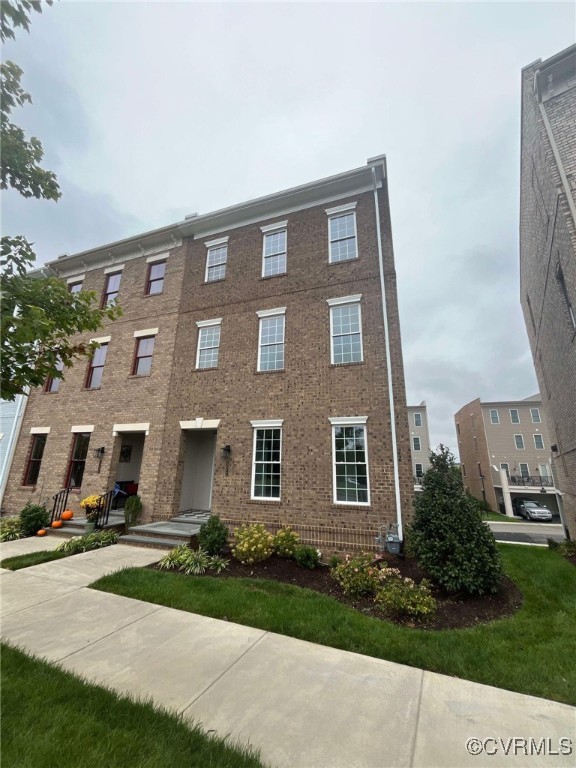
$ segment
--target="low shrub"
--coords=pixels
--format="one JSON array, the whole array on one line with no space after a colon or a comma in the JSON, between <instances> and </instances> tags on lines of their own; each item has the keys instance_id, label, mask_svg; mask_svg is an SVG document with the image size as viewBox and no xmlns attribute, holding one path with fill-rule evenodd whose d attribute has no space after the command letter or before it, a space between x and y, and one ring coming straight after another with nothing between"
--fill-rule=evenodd
<instances>
[{"instance_id":1,"label":"low shrub","mask_svg":"<svg viewBox=\"0 0 576 768\"><path fill-rule=\"evenodd\" d=\"M21 522L20 517L15 516L6 517L0 518L0 542L2 542L20 539L22 537Z\"/></svg>"},{"instance_id":2,"label":"low shrub","mask_svg":"<svg viewBox=\"0 0 576 768\"><path fill-rule=\"evenodd\" d=\"M567 557L576 557L576 540L565 540L560 542L558 546L558 550L562 556Z\"/></svg>"},{"instance_id":3,"label":"low shrub","mask_svg":"<svg viewBox=\"0 0 576 768\"><path fill-rule=\"evenodd\" d=\"M393 616L407 616L418 619L427 618L435 613L437 604L430 590L430 582L424 579L418 584L408 577L403 577L398 569L392 568L384 568L379 573L380 588L376 591L375 603L385 614Z\"/></svg>"},{"instance_id":4,"label":"low shrub","mask_svg":"<svg viewBox=\"0 0 576 768\"><path fill-rule=\"evenodd\" d=\"M293 531L291 527L287 526L280 529L276 534L274 538L274 551L278 556L288 558L294 558L299 543L300 537L297 532Z\"/></svg>"},{"instance_id":5,"label":"low shrub","mask_svg":"<svg viewBox=\"0 0 576 768\"><path fill-rule=\"evenodd\" d=\"M199 546L210 555L218 555L225 546L228 538L229 531L227 527L223 524L218 516L214 515L209 518L209 520L201 525L198 535Z\"/></svg>"},{"instance_id":6,"label":"low shrub","mask_svg":"<svg viewBox=\"0 0 576 768\"><path fill-rule=\"evenodd\" d=\"M220 573L228 567L229 561L226 559L218 555L211 555L210 569L215 571L216 573Z\"/></svg>"},{"instance_id":7,"label":"low shrub","mask_svg":"<svg viewBox=\"0 0 576 768\"><path fill-rule=\"evenodd\" d=\"M547 538L547 542L549 549L555 550L559 549L560 545L560 542L556 541L555 539Z\"/></svg>"},{"instance_id":8,"label":"low shrub","mask_svg":"<svg viewBox=\"0 0 576 768\"><path fill-rule=\"evenodd\" d=\"M300 545L296 547L294 556L296 561L299 565L310 569L314 569L318 567L320 560L320 553L315 547L304 545Z\"/></svg>"},{"instance_id":9,"label":"low shrub","mask_svg":"<svg viewBox=\"0 0 576 768\"><path fill-rule=\"evenodd\" d=\"M217 555L210 556L207 551L201 548L192 551L185 543L175 548L169 552L159 561L158 566L160 569L171 570L176 569L188 575L202 575L208 570L213 570L218 574L227 567L229 561Z\"/></svg>"},{"instance_id":10,"label":"low shrub","mask_svg":"<svg viewBox=\"0 0 576 768\"><path fill-rule=\"evenodd\" d=\"M136 525L142 512L143 506L140 496L134 495L127 498L125 502L124 509L125 525L129 528Z\"/></svg>"},{"instance_id":11,"label":"low shrub","mask_svg":"<svg viewBox=\"0 0 576 768\"><path fill-rule=\"evenodd\" d=\"M158 569L168 570L176 568L179 568L186 562L190 549L185 543L169 551L158 563Z\"/></svg>"},{"instance_id":12,"label":"low shrub","mask_svg":"<svg viewBox=\"0 0 576 768\"><path fill-rule=\"evenodd\" d=\"M26 537L35 535L41 529L47 526L50 520L50 515L44 506L28 503L21 511L19 516L22 535Z\"/></svg>"},{"instance_id":13,"label":"low shrub","mask_svg":"<svg viewBox=\"0 0 576 768\"><path fill-rule=\"evenodd\" d=\"M373 556L367 552L353 557L347 555L345 560L332 569L332 576L338 583L345 594L351 597L358 597L374 595L378 587L379 581L379 570L373 563Z\"/></svg>"},{"instance_id":14,"label":"low shrub","mask_svg":"<svg viewBox=\"0 0 576 768\"><path fill-rule=\"evenodd\" d=\"M57 547L55 551L62 552L71 555L94 550L116 544L118 540L118 534L114 531L97 531L90 534L71 538L65 541Z\"/></svg>"},{"instance_id":15,"label":"low shrub","mask_svg":"<svg viewBox=\"0 0 576 768\"><path fill-rule=\"evenodd\" d=\"M205 550L200 547L196 550L189 549L186 557L180 568L182 572L188 575L203 575L209 567L210 563L211 557Z\"/></svg>"},{"instance_id":16,"label":"low shrub","mask_svg":"<svg viewBox=\"0 0 576 768\"><path fill-rule=\"evenodd\" d=\"M329 559L328 564L331 569L333 569L337 567L342 561L342 560L338 555L334 554Z\"/></svg>"},{"instance_id":17,"label":"low shrub","mask_svg":"<svg viewBox=\"0 0 576 768\"><path fill-rule=\"evenodd\" d=\"M267 559L272 555L274 548L274 537L268 532L263 524L254 524L250 525L242 525L235 530L235 538L236 542L232 550L233 556L243 564L250 565L260 562Z\"/></svg>"}]
</instances>

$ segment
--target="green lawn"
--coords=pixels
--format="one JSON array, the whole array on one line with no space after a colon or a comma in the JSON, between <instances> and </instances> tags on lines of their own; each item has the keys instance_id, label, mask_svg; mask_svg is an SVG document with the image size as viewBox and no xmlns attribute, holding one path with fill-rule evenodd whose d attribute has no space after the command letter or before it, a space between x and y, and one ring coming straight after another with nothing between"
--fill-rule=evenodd
<instances>
[{"instance_id":1,"label":"green lawn","mask_svg":"<svg viewBox=\"0 0 576 768\"><path fill-rule=\"evenodd\" d=\"M523 518L517 516L509 517L509 516L493 512L483 512L482 516L485 521L504 522L523 522Z\"/></svg>"},{"instance_id":2,"label":"green lawn","mask_svg":"<svg viewBox=\"0 0 576 768\"><path fill-rule=\"evenodd\" d=\"M7 645L3 645L1 655L2 681L2 768L130 768L263 768L254 751L234 747L197 729L192 729L181 719L149 704L139 703L83 681L53 665L30 657Z\"/></svg>"},{"instance_id":3,"label":"green lawn","mask_svg":"<svg viewBox=\"0 0 576 768\"><path fill-rule=\"evenodd\" d=\"M35 552L6 558L0 561L0 568L9 569L13 571L43 563L68 557L68 553L51 550L42 550Z\"/></svg>"},{"instance_id":4,"label":"green lawn","mask_svg":"<svg viewBox=\"0 0 576 768\"><path fill-rule=\"evenodd\" d=\"M523 593L524 606L512 617L465 630L430 631L403 627L363 615L327 596L289 585L263 580L189 577L146 569L128 569L103 578L92 584L93 588L222 619L334 647L576 705L576 666L574 662L574 644L576 636L576 568L557 553L546 549L505 545L500 547L506 571Z\"/></svg>"}]
</instances>

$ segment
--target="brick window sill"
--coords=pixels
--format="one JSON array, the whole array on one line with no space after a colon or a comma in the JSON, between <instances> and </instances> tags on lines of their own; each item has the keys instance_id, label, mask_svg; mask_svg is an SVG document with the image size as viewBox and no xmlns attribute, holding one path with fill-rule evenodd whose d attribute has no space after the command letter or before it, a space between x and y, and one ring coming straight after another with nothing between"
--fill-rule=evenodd
<instances>
[{"instance_id":1,"label":"brick window sill","mask_svg":"<svg viewBox=\"0 0 576 768\"><path fill-rule=\"evenodd\" d=\"M366 364L364 360L362 361L351 362L345 363L331 363L329 367L333 369L339 369L345 367L351 367L362 366Z\"/></svg>"},{"instance_id":2,"label":"brick window sill","mask_svg":"<svg viewBox=\"0 0 576 768\"><path fill-rule=\"evenodd\" d=\"M282 499L273 498L275 499L249 499L248 502L250 504L260 505L267 504L278 504L282 503Z\"/></svg>"},{"instance_id":3,"label":"brick window sill","mask_svg":"<svg viewBox=\"0 0 576 768\"><path fill-rule=\"evenodd\" d=\"M130 379L146 379L151 377L151 374L131 374L127 377Z\"/></svg>"},{"instance_id":4,"label":"brick window sill","mask_svg":"<svg viewBox=\"0 0 576 768\"><path fill-rule=\"evenodd\" d=\"M352 508L359 510L373 511L373 506L370 504L366 504L350 502L342 502L337 504L333 502L329 508L329 509L334 510L340 510L340 511Z\"/></svg>"},{"instance_id":5,"label":"brick window sill","mask_svg":"<svg viewBox=\"0 0 576 768\"><path fill-rule=\"evenodd\" d=\"M87 392L100 391L101 389L101 387L84 387L84 391Z\"/></svg>"},{"instance_id":6,"label":"brick window sill","mask_svg":"<svg viewBox=\"0 0 576 768\"><path fill-rule=\"evenodd\" d=\"M192 373L201 373L215 371L219 370L219 366L210 366L212 367L197 368L193 369Z\"/></svg>"},{"instance_id":7,"label":"brick window sill","mask_svg":"<svg viewBox=\"0 0 576 768\"><path fill-rule=\"evenodd\" d=\"M281 273L273 275L268 275L262 276L258 279L262 281L270 280L276 278L286 277L287 276L287 272L283 272L285 273Z\"/></svg>"},{"instance_id":8,"label":"brick window sill","mask_svg":"<svg viewBox=\"0 0 576 768\"><path fill-rule=\"evenodd\" d=\"M210 285L217 283L221 283L225 281L225 277L221 278L220 278L213 280L204 280L202 284L203 286Z\"/></svg>"},{"instance_id":9,"label":"brick window sill","mask_svg":"<svg viewBox=\"0 0 576 768\"><path fill-rule=\"evenodd\" d=\"M158 293L146 293L142 294L142 298L152 298L163 295L163 291L162 291Z\"/></svg>"},{"instance_id":10,"label":"brick window sill","mask_svg":"<svg viewBox=\"0 0 576 768\"><path fill-rule=\"evenodd\" d=\"M265 371L261 371L255 370L254 373L256 375L263 375L278 374L282 374L286 373L286 369L284 368L282 369L276 369Z\"/></svg>"}]
</instances>

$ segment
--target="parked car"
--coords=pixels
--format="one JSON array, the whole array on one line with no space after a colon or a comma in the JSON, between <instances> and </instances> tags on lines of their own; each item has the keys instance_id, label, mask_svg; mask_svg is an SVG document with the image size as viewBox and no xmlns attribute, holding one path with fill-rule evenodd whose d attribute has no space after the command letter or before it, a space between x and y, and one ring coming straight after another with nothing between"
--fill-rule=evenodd
<instances>
[{"instance_id":1,"label":"parked car","mask_svg":"<svg viewBox=\"0 0 576 768\"><path fill-rule=\"evenodd\" d=\"M518 515L528 520L534 520L546 522L552 521L552 512L544 505L537 501L524 499L514 498L512 502L513 511Z\"/></svg>"}]
</instances>

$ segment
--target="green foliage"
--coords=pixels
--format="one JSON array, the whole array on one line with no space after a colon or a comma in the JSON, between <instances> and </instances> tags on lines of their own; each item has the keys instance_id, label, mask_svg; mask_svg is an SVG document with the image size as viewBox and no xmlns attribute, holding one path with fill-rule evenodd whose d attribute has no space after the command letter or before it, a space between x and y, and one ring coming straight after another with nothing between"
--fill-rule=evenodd
<instances>
[{"instance_id":1,"label":"green foliage","mask_svg":"<svg viewBox=\"0 0 576 768\"><path fill-rule=\"evenodd\" d=\"M42 550L34 552L3 559L0 563L0 567L14 571L51 561L64 558L68 554L54 550Z\"/></svg>"},{"instance_id":2,"label":"green foliage","mask_svg":"<svg viewBox=\"0 0 576 768\"><path fill-rule=\"evenodd\" d=\"M351 557L347 555L344 561L339 563L332 570L331 574L340 586L345 594L351 597L358 597L374 595L378 587L379 571L378 567L373 564L373 555L365 553Z\"/></svg>"},{"instance_id":3,"label":"green foliage","mask_svg":"<svg viewBox=\"0 0 576 768\"><path fill-rule=\"evenodd\" d=\"M196 550L191 550L185 543L175 548L166 554L158 563L158 568L164 570L178 570L188 575L202 575L208 570L213 570L218 574L227 567L229 561L217 555L211 556L207 551L200 547Z\"/></svg>"},{"instance_id":4,"label":"green foliage","mask_svg":"<svg viewBox=\"0 0 576 768\"><path fill-rule=\"evenodd\" d=\"M22 535L20 517L16 516L0 517L0 542L2 542L20 539Z\"/></svg>"},{"instance_id":5,"label":"green foliage","mask_svg":"<svg viewBox=\"0 0 576 768\"><path fill-rule=\"evenodd\" d=\"M188 575L201 575L205 573L210 564L210 555L201 548L196 549L198 550L188 550L188 554L180 569L184 573Z\"/></svg>"},{"instance_id":6,"label":"green foliage","mask_svg":"<svg viewBox=\"0 0 576 768\"><path fill-rule=\"evenodd\" d=\"M56 548L55 552L62 552L71 555L94 550L116 544L118 540L118 534L114 531L96 531L92 533L77 537L73 537L65 541Z\"/></svg>"},{"instance_id":7,"label":"green foliage","mask_svg":"<svg viewBox=\"0 0 576 768\"><path fill-rule=\"evenodd\" d=\"M20 511L20 526L22 535L26 537L36 535L39 530L46 527L50 520L50 515L44 506L29 503Z\"/></svg>"},{"instance_id":8,"label":"green foliage","mask_svg":"<svg viewBox=\"0 0 576 768\"><path fill-rule=\"evenodd\" d=\"M213 515L206 522L201 525L198 535L199 546L204 549L209 555L218 555L226 545L229 531L227 527L223 524L217 515Z\"/></svg>"},{"instance_id":9,"label":"green foliage","mask_svg":"<svg viewBox=\"0 0 576 768\"><path fill-rule=\"evenodd\" d=\"M300 566L311 569L317 568L320 562L320 551L313 547L306 545L297 545L294 556L296 561Z\"/></svg>"},{"instance_id":10,"label":"green foliage","mask_svg":"<svg viewBox=\"0 0 576 768\"><path fill-rule=\"evenodd\" d=\"M561 542L557 542L551 539L548 539L548 546L552 549L554 549L560 553L564 557L568 558L572 557L576 557L576 540L569 540L567 539Z\"/></svg>"},{"instance_id":11,"label":"green foliage","mask_svg":"<svg viewBox=\"0 0 576 768\"><path fill-rule=\"evenodd\" d=\"M42 14L42 5L41 0L2 0L0 18L0 39L4 42L8 39L14 39L15 35L14 28L20 27L28 32L30 24L29 14L34 11ZM46 5L52 5L53 0L45 0Z\"/></svg>"},{"instance_id":12,"label":"green foliage","mask_svg":"<svg viewBox=\"0 0 576 768\"><path fill-rule=\"evenodd\" d=\"M338 565L342 563L342 560L338 555L334 554L329 559L328 564L331 569L335 569Z\"/></svg>"},{"instance_id":13,"label":"green foliage","mask_svg":"<svg viewBox=\"0 0 576 768\"><path fill-rule=\"evenodd\" d=\"M211 556L209 568L213 570L218 574L227 569L229 562L230 561L216 554Z\"/></svg>"},{"instance_id":14,"label":"green foliage","mask_svg":"<svg viewBox=\"0 0 576 768\"><path fill-rule=\"evenodd\" d=\"M410 545L420 565L434 580L448 591L481 594L498 591L502 574L502 565L494 537L488 526L483 522L477 504L464 493L453 472L454 457L443 445L430 456L431 465L423 480L421 493L416 496L414 521L409 530Z\"/></svg>"},{"instance_id":15,"label":"green foliage","mask_svg":"<svg viewBox=\"0 0 576 768\"><path fill-rule=\"evenodd\" d=\"M254 524L250 525L242 525L235 529L235 544L232 550L233 556L243 564L250 565L267 559L272 555L274 548L274 537L268 532L263 524Z\"/></svg>"},{"instance_id":16,"label":"green foliage","mask_svg":"<svg viewBox=\"0 0 576 768\"><path fill-rule=\"evenodd\" d=\"M177 569L186 562L190 548L185 544L183 544L169 551L158 563L158 568L164 570Z\"/></svg>"},{"instance_id":17,"label":"green foliage","mask_svg":"<svg viewBox=\"0 0 576 768\"><path fill-rule=\"evenodd\" d=\"M125 523L128 529L129 528L136 525L141 514L143 507L140 496L135 495L127 498L125 504L124 509Z\"/></svg>"},{"instance_id":18,"label":"green foliage","mask_svg":"<svg viewBox=\"0 0 576 768\"><path fill-rule=\"evenodd\" d=\"M280 529L274 537L274 551L278 556L288 558L294 558L295 554L300 538L299 534L293 530L288 526Z\"/></svg>"},{"instance_id":19,"label":"green foliage","mask_svg":"<svg viewBox=\"0 0 576 768\"><path fill-rule=\"evenodd\" d=\"M403 577L398 569L385 567L379 573L380 587L376 593L375 602L385 615L396 616L407 616L418 619L422 619L431 616L436 612L437 604L430 590L430 582L424 579L418 584L409 578Z\"/></svg>"}]
</instances>

